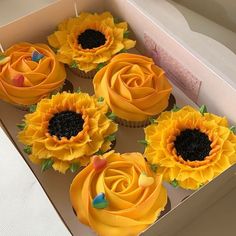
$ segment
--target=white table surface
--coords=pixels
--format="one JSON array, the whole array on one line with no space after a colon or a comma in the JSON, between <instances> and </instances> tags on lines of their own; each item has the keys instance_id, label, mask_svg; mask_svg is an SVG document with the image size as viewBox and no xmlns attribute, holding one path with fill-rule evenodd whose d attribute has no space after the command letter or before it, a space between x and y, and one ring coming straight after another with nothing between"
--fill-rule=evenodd
<instances>
[{"instance_id":1,"label":"white table surface","mask_svg":"<svg viewBox=\"0 0 236 236\"><path fill-rule=\"evenodd\" d=\"M71 235L57 213L37 180L23 159L14 146L0 127L0 236L27 236L25 235L33 236L69 236Z\"/></svg>"}]
</instances>

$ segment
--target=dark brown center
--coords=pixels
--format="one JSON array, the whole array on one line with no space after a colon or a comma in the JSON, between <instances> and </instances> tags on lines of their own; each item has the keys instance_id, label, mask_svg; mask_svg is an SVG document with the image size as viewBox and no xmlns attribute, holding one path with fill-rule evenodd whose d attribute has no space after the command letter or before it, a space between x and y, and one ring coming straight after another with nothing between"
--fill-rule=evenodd
<instances>
[{"instance_id":1,"label":"dark brown center","mask_svg":"<svg viewBox=\"0 0 236 236\"><path fill-rule=\"evenodd\" d=\"M72 136L76 136L79 132L83 130L84 119L83 121L82 116L82 115L73 111L62 111L64 112L57 113L50 119L48 127L48 130L51 136L52 136L56 135L59 140L63 137L65 137L69 140Z\"/></svg>"},{"instance_id":2,"label":"dark brown center","mask_svg":"<svg viewBox=\"0 0 236 236\"><path fill-rule=\"evenodd\" d=\"M78 41L78 45L79 43L83 49L91 49L96 48L105 44L106 40L106 38L104 34L99 31L97 31L92 29L88 29L79 35L77 41Z\"/></svg>"},{"instance_id":3,"label":"dark brown center","mask_svg":"<svg viewBox=\"0 0 236 236\"><path fill-rule=\"evenodd\" d=\"M177 155L180 155L185 161L189 160L190 161L196 161L196 160L200 161L204 160L207 155L208 157L211 150L211 142L206 134L202 132L197 129L187 129L182 131L181 132L176 138L174 145L177 152Z\"/></svg>"}]
</instances>

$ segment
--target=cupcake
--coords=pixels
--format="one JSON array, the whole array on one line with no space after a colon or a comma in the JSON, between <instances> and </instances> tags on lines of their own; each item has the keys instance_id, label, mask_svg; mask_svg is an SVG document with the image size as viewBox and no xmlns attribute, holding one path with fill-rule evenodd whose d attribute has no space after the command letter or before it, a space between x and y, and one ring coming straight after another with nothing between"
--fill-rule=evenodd
<instances>
[{"instance_id":1,"label":"cupcake","mask_svg":"<svg viewBox=\"0 0 236 236\"><path fill-rule=\"evenodd\" d=\"M117 55L111 60L109 64L102 68L95 76L93 82L96 96L104 98L112 112L117 116L118 123L129 127L142 127L150 123L149 119L156 116L167 108L170 94L172 90L172 88L167 79L163 70L154 64L153 59L140 55L123 53L118 55Z\"/></svg>"},{"instance_id":2,"label":"cupcake","mask_svg":"<svg viewBox=\"0 0 236 236\"><path fill-rule=\"evenodd\" d=\"M117 125L106 117L107 107L105 103L99 101L85 93L70 93L64 92L53 95L51 99L42 99L37 105L36 110L32 113L25 115L24 119L24 123L20 125L21 130L18 136L19 141L26 145L24 151L29 154L29 158L33 163L40 164L43 171L51 167L59 172L64 173L69 169L73 172L78 169L79 166L84 166L88 164L92 155L110 150L114 138L114 134L117 130Z\"/></svg>"},{"instance_id":3,"label":"cupcake","mask_svg":"<svg viewBox=\"0 0 236 236\"><path fill-rule=\"evenodd\" d=\"M81 77L88 78L92 78L98 69L99 69L110 60L112 56L127 49L133 48L135 45L135 41L128 39L128 27L126 22L122 22L116 23L112 15L108 12L100 14L81 13L78 17L68 19L59 24L58 30L48 37L48 41L51 46L57 50L57 56L58 60L66 64Z\"/></svg>"},{"instance_id":4,"label":"cupcake","mask_svg":"<svg viewBox=\"0 0 236 236\"><path fill-rule=\"evenodd\" d=\"M26 110L30 105L38 103L42 98L47 97L54 92L59 90L62 86L66 77L64 65L57 60L54 52L45 44L18 43L7 49L4 54L0 55L0 99L15 105Z\"/></svg>"},{"instance_id":5,"label":"cupcake","mask_svg":"<svg viewBox=\"0 0 236 236\"><path fill-rule=\"evenodd\" d=\"M145 135L146 143L145 156L149 162L158 166L158 171L163 174L163 178L174 185L175 187L179 186L183 188L193 190L197 189L210 181L229 167L236 162L236 137L232 130L228 127L228 123L225 117L221 117L207 112L203 105L199 111L189 106L186 106L181 109L162 113L156 121L157 122L145 128Z\"/></svg>"},{"instance_id":6,"label":"cupcake","mask_svg":"<svg viewBox=\"0 0 236 236\"><path fill-rule=\"evenodd\" d=\"M162 176L154 173L146 162L140 153L128 153L122 154L110 152L100 156L94 156L90 164L86 167L76 176L71 185L70 190L70 196L72 205L77 217L82 223L87 225L93 229L98 235L103 236L111 235L114 236L133 236L137 235L153 224L167 204L167 194L166 190L162 185Z\"/></svg>"}]
</instances>

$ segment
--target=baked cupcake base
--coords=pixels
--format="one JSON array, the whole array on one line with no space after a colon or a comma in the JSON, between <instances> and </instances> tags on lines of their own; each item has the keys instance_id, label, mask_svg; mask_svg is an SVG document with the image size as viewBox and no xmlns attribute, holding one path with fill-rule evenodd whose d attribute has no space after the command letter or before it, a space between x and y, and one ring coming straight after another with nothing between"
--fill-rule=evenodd
<instances>
[{"instance_id":1,"label":"baked cupcake base","mask_svg":"<svg viewBox=\"0 0 236 236\"><path fill-rule=\"evenodd\" d=\"M117 117L115 118L115 122L119 124L120 125L127 127L134 128L140 128L145 127L151 123L151 122L150 118L143 121L128 121L124 119ZM176 103L176 101L175 97L171 94L170 95L167 108L163 111L168 111L172 109ZM152 118L156 119L160 114L157 115L152 117Z\"/></svg>"},{"instance_id":2,"label":"baked cupcake base","mask_svg":"<svg viewBox=\"0 0 236 236\"><path fill-rule=\"evenodd\" d=\"M76 68L73 68L69 67L69 68L72 72L72 73L81 78L88 79L93 79L93 78L95 75L97 71L95 68L94 70L87 72L87 73Z\"/></svg>"}]
</instances>

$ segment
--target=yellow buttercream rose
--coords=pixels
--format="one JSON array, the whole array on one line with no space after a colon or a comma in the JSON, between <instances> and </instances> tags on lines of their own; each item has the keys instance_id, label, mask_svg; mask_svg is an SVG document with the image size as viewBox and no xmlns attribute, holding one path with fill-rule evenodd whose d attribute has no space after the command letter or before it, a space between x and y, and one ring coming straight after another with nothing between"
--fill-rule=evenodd
<instances>
[{"instance_id":1,"label":"yellow buttercream rose","mask_svg":"<svg viewBox=\"0 0 236 236\"><path fill-rule=\"evenodd\" d=\"M226 118L215 115L210 113L199 111L189 106L186 106L178 111L163 112L155 123L145 128L145 132L147 144L145 151L145 156L150 163L158 165L158 171L163 174L164 179L171 183L175 186L179 185L181 187L193 190L199 188L202 184L206 184L229 167L236 162L236 136L229 128Z\"/></svg>"},{"instance_id":2,"label":"yellow buttercream rose","mask_svg":"<svg viewBox=\"0 0 236 236\"><path fill-rule=\"evenodd\" d=\"M1 56L2 60L0 60L0 99L14 104L23 105L30 105L39 102L42 98L46 97L62 86L66 76L64 65L59 62L58 61L53 51L45 44L17 43L5 51L4 55Z\"/></svg>"},{"instance_id":3,"label":"yellow buttercream rose","mask_svg":"<svg viewBox=\"0 0 236 236\"><path fill-rule=\"evenodd\" d=\"M77 17L68 19L59 24L58 30L48 37L48 41L51 46L57 49L57 56L58 60L74 68L78 68L84 72L88 72L97 68L99 64L104 63L110 60L112 56L125 49L129 49L135 46L135 41L127 39L128 27L126 22L115 23L113 16L108 11L101 14L96 13L92 14L83 12Z\"/></svg>"},{"instance_id":4,"label":"yellow buttercream rose","mask_svg":"<svg viewBox=\"0 0 236 236\"><path fill-rule=\"evenodd\" d=\"M91 227L98 235L103 236L111 235L114 236L134 236L139 234L155 221L167 203L167 193L165 189L162 185L162 176L154 173L146 162L140 153L128 153L122 154L110 152L99 157L97 156L93 157L93 161L78 174L73 181L70 190L70 196L73 207L79 220L83 223ZM102 168L96 169L98 157L102 162L106 161ZM96 200L100 200L100 206L95 204ZM102 202L101 196L105 197Z\"/></svg>"},{"instance_id":5,"label":"yellow buttercream rose","mask_svg":"<svg viewBox=\"0 0 236 236\"><path fill-rule=\"evenodd\" d=\"M41 164L42 170L47 169L52 166L56 170L60 172L65 173L67 169L71 168L72 172L76 166L85 165L90 161L90 156L99 151L105 152L109 150L114 138L114 134L117 130L117 125L106 117L107 107L105 103L101 102L85 93L68 93L64 92L53 95L51 99L42 99L37 106L35 112L25 115L24 122L22 125L23 130L19 133L18 137L21 142L26 145L25 150L29 155L30 160L37 164Z\"/></svg>"},{"instance_id":6,"label":"yellow buttercream rose","mask_svg":"<svg viewBox=\"0 0 236 236\"><path fill-rule=\"evenodd\" d=\"M108 65L102 68L95 76L93 81L95 93L98 97L102 96L108 104L110 108L118 117L130 121L143 121L150 117L158 114L164 110L168 105L168 101L172 88L167 79L163 70L154 64L152 59L141 55L122 53L113 58Z\"/></svg>"}]
</instances>

